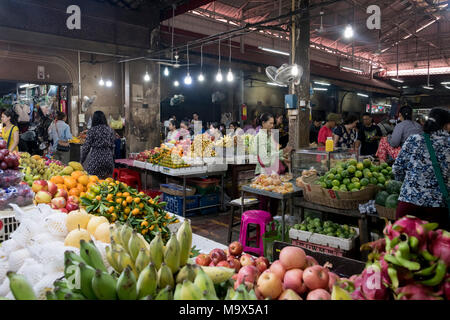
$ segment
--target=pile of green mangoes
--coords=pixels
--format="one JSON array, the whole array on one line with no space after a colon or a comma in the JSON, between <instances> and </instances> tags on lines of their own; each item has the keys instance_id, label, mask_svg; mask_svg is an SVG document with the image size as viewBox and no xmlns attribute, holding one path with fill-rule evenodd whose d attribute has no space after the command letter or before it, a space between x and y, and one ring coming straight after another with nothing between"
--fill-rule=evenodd
<instances>
[{"instance_id":1,"label":"pile of green mangoes","mask_svg":"<svg viewBox=\"0 0 450 320\"><path fill-rule=\"evenodd\" d=\"M330 236L348 239L353 238L357 234L354 228L347 225L341 225L328 220L322 222L319 218L306 217L304 221L300 224L296 224L292 227L298 230L305 231L322 234Z\"/></svg>"}]
</instances>

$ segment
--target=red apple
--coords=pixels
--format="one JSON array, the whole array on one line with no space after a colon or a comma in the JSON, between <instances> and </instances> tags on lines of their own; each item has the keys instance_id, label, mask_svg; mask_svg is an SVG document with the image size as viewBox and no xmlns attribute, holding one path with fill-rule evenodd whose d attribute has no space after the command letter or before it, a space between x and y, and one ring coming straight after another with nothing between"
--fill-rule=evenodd
<instances>
[{"instance_id":1,"label":"red apple","mask_svg":"<svg viewBox=\"0 0 450 320\"><path fill-rule=\"evenodd\" d=\"M227 260L231 268L234 268L236 272L240 272L238 271L241 269L241 265L239 260L235 258L230 258L233 256L229 256Z\"/></svg>"},{"instance_id":2,"label":"red apple","mask_svg":"<svg viewBox=\"0 0 450 320\"><path fill-rule=\"evenodd\" d=\"M286 246L288 247L285 247L281 250L279 255L279 259L283 265L286 269L287 270L297 268L301 268L305 265L306 257L304 250L298 247L290 246Z\"/></svg>"},{"instance_id":3,"label":"red apple","mask_svg":"<svg viewBox=\"0 0 450 320\"><path fill-rule=\"evenodd\" d=\"M71 202L75 204L79 204L79 198L76 196L69 196L67 200L69 202Z\"/></svg>"},{"instance_id":4,"label":"red apple","mask_svg":"<svg viewBox=\"0 0 450 320\"><path fill-rule=\"evenodd\" d=\"M243 251L243 247L241 243L239 241L235 241L231 243L228 248L231 255L237 256L241 255Z\"/></svg>"},{"instance_id":5,"label":"red apple","mask_svg":"<svg viewBox=\"0 0 450 320\"><path fill-rule=\"evenodd\" d=\"M57 193L58 189L57 185L54 183L50 181L48 183L48 191L53 197Z\"/></svg>"},{"instance_id":6,"label":"red apple","mask_svg":"<svg viewBox=\"0 0 450 320\"><path fill-rule=\"evenodd\" d=\"M317 289L310 291L309 294L308 293L306 300L331 300L331 296L329 292L324 289Z\"/></svg>"},{"instance_id":7,"label":"red apple","mask_svg":"<svg viewBox=\"0 0 450 320\"><path fill-rule=\"evenodd\" d=\"M315 265L319 265L319 264L316 259L312 257L307 255L306 257L306 261L305 265L303 269L307 269L305 268L311 267Z\"/></svg>"},{"instance_id":8,"label":"red apple","mask_svg":"<svg viewBox=\"0 0 450 320\"><path fill-rule=\"evenodd\" d=\"M244 284L243 283L247 285L249 283L254 284L256 281L259 275L259 271L258 270L255 266L251 265L247 266L245 266L240 269L238 273L237 281L235 283L235 290L240 284Z\"/></svg>"},{"instance_id":9,"label":"red apple","mask_svg":"<svg viewBox=\"0 0 450 320\"><path fill-rule=\"evenodd\" d=\"M238 275L236 272L232 277L233 280L236 281L237 281Z\"/></svg>"},{"instance_id":10,"label":"red apple","mask_svg":"<svg viewBox=\"0 0 450 320\"><path fill-rule=\"evenodd\" d=\"M269 265L268 259L262 256L259 256L255 261L256 266L261 273L268 269Z\"/></svg>"},{"instance_id":11,"label":"red apple","mask_svg":"<svg viewBox=\"0 0 450 320\"><path fill-rule=\"evenodd\" d=\"M58 189L57 194L56 192L55 197L62 197L66 199L68 198L68 194L66 190L64 189Z\"/></svg>"},{"instance_id":12,"label":"red apple","mask_svg":"<svg viewBox=\"0 0 450 320\"><path fill-rule=\"evenodd\" d=\"M227 257L225 253L222 249L218 249L216 248L211 251L209 255L210 255L211 261L215 263L213 264L217 264L218 262L226 260Z\"/></svg>"},{"instance_id":13,"label":"red apple","mask_svg":"<svg viewBox=\"0 0 450 320\"><path fill-rule=\"evenodd\" d=\"M281 261L277 260L274 262L273 262L269 269L272 272L276 274L280 279L284 279L284 276L286 272L286 270Z\"/></svg>"},{"instance_id":14,"label":"red apple","mask_svg":"<svg viewBox=\"0 0 450 320\"><path fill-rule=\"evenodd\" d=\"M68 210L65 208L60 208L59 210L64 213L68 214Z\"/></svg>"},{"instance_id":15,"label":"red apple","mask_svg":"<svg viewBox=\"0 0 450 320\"><path fill-rule=\"evenodd\" d=\"M334 284L339 280L339 278L336 274L332 272L328 272L329 278L328 288L330 291L331 293Z\"/></svg>"},{"instance_id":16,"label":"red apple","mask_svg":"<svg viewBox=\"0 0 450 320\"><path fill-rule=\"evenodd\" d=\"M255 294L258 300L264 300L264 296L262 294L258 289L259 288L255 288Z\"/></svg>"},{"instance_id":17,"label":"red apple","mask_svg":"<svg viewBox=\"0 0 450 320\"><path fill-rule=\"evenodd\" d=\"M257 287L258 289L264 297L265 298L273 299L277 299L281 294L283 290L282 285L282 281L276 274L271 272L267 272L267 273L262 274L259 278L257 282Z\"/></svg>"},{"instance_id":18,"label":"red apple","mask_svg":"<svg viewBox=\"0 0 450 320\"><path fill-rule=\"evenodd\" d=\"M243 254L240 259L240 262L241 266L255 266L255 262L253 257L251 255L247 254Z\"/></svg>"},{"instance_id":19,"label":"red apple","mask_svg":"<svg viewBox=\"0 0 450 320\"><path fill-rule=\"evenodd\" d=\"M329 279L328 270L328 269L323 267L319 265L315 265L317 266L309 267L303 271L303 280L307 287L311 290L320 289L324 289L328 288Z\"/></svg>"},{"instance_id":20,"label":"red apple","mask_svg":"<svg viewBox=\"0 0 450 320\"><path fill-rule=\"evenodd\" d=\"M212 261L211 261L209 265L209 266L214 267L217 265Z\"/></svg>"},{"instance_id":21,"label":"red apple","mask_svg":"<svg viewBox=\"0 0 450 320\"><path fill-rule=\"evenodd\" d=\"M279 300L303 300L296 292L291 289L288 289L284 291L283 292L278 299Z\"/></svg>"},{"instance_id":22,"label":"red apple","mask_svg":"<svg viewBox=\"0 0 450 320\"><path fill-rule=\"evenodd\" d=\"M202 266L206 266L210 265L211 261L211 259L209 255L207 254L200 254L196 257L196 261L195 259L196 264Z\"/></svg>"},{"instance_id":23,"label":"red apple","mask_svg":"<svg viewBox=\"0 0 450 320\"><path fill-rule=\"evenodd\" d=\"M52 206L53 207L57 209L65 208L66 204L67 203L65 198L61 197L56 197L51 200Z\"/></svg>"},{"instance_id":24,"label":"red apple","mask_svg":"<svg viewBox=\"0 0 450 320\"><path fill-rule=\"evenodd\" d=\"M292 269L287 271L286 272L284 276L283 283L283 285L285 290L287 289L291 289L297 293L298 294L302 294L304 293L306 288L305 287L303 283L303 270L299 269Z\"/></svg>"},{"instance_id":25,"label":"red apple","mask_svg":"<svg viewBox=\"0 0 450 320\"><path fill-rule=\"evenodd\" d=\"M219 267L224 267L231 268L230 264L226 261L221 261L217 263L216 266Z\"/></svg>"},{"instance_id":26,"label":"red apple","mask_svg":"<svg viewBox=\"0 0 450 320\"><path fill-rule=\"evenodd\" d=\"M45 191L38 191L35 196L35 199L36 203L41 204L39 203L44 203L48 204L51 203L52 199L52 195L49 192Z\"/></svg>"},{"instance_id":27,"label":"red apple","mask_svg":"<svg viewBox=\"0 0 450 320\"><path fill-rule=\"evenodd\" d=\"M38 193L36 192L43 191L47 191L48 189L48 185L47 181L43 180L38 180L33 182L32 187L33 192Z\"/></svg>"},{"instance_id":28,"label":"red apple","mask_svg":"<svg viewBox=\"0 0 450 320\"><path fill-rule=\"evenodd\" d=\"M77 203L75 203L68 201L65 208L66 208L68 212L74 211L79 209L79 207Z\"/></svg>"}]
</instances>

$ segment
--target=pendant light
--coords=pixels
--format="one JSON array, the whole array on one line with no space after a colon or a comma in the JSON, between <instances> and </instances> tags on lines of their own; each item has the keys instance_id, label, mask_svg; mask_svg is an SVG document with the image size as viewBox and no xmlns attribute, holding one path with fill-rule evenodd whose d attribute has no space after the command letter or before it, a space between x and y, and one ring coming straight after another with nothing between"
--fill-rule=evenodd
<instances>
[{"instance_id":1,"label":"pendant light","mask_svg":"<svg viewBox=\"0 0 450 320\"><path fill-rule=\"evenodd\" d=\"M100 64L100 70L101 68L100 72L101 76L98 84L101 86L104 86L105 84L105 83L102 76L102 64Z\"/></svg>"},{"instance_id":2,"label":"pendant light","mask_svg":"<svg viewBox=\"0 0 450 320\"><path fill-rule=\"evenodd\" d=\"M203 53L202 51L203 45L201 45L201 69L200 73L198 77L198 81L201 82L202 82L206 79L205 78L202 72L203 62Z\"/></svg>"},{"instance_id":3,"label":"pendant light","mask_svg":"<svg viewBox=\"0 0 450 320\"><path fill-rule=\"evenodd\" d=\"M169 76L169 70L167 66L166 66L163 72L164 76L167 76L165 77Z\"/></svg>"},{"instance_id":4,"label":"pendant light","mask_svg":"<svg viewBox=\"0 0 450 320\"><path fill-rule=\"evenodd\" d=\"M175 87L178 87L179 85L179 81L177 80L175 80L174 83L173 83Z\"/></svg>"},{"instance_id":5,"label":"pendant light","mask_svg":"<svg viewBox=\"0 0 450 320\"><path fill-rule=\"evenodd\" d=\"M227 80L228 82L232 82L234 80L234 76L231 69L231 38L230 36L229 43L229 70L227 74Z\"/></svg>"},{"instance_id":6,"label":"pendant light","mask_svg":"<svg viewBox=\"0 0 450 320\"><path fill-rule=\"evenodd\" d=\"M216 75L216 81L218 82L222 82L223 78L220 66L221 66L221 60L220 43L220 37L219 39L219 47L218 45L219 53L219 66L218 71Z\"/></svg>"},{"instance_id":7,"label":"pendant light","mask_svg":"<svg viewBox=\"0 0 450 320\"><path fill-rule=\"evenodd\" d=\"M146 72L144 76L144 78L143 76L145 82L149 82L151 80L150 76L148 72L148 65L146 65Z\"/></svg>"},{"instance_id":8,"label":"pendant light","mask_svg":"<svg viewBox=\"0 0 450 320\"><path fill-rule=\"evenodd\" d=\"M187 85L191 85L192 83L192 77L190 76L189 67L189 48L187 44L187 74L185 78L184 79L184 83Z\"/></svg>"}]
</instances>

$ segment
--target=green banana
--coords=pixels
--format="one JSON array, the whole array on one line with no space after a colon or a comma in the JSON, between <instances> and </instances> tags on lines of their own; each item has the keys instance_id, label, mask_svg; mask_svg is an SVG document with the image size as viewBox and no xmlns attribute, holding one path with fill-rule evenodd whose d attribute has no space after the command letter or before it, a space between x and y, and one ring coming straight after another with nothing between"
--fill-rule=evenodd
<instances>
[{"instance_id":1,"label":"green banana","mask_svg":"<svg viewBox=\"0 0 450 320\"><path fill-rule=\"evenodd\" d=\"M217 300L217 297L213 281L211 279L200 267L195 278L194 283L202 292L207 292L207 296L211 298L215 298L212 300Z\"/></svg>"},{"instance_id":2,"label":"green banana","mask_svg":"<svg viewBox=\"0 0 450 320\"><path fill-rule=\"evenodd\" d=\"M64 296L64 300L86 300L86 296L85 298L82 294L74 293L68 293Z\"/></svg>"},{"instance_id":3,"label":"green banana","mask_svg":"<svg viewBox=\"0 0 450 320\"><path fill-rule=\"evenodd\" d=\"M51 290L47 290L46 293L46 300L58 300L54 292L52 291L54 290L49 289Z\"/></svg>"},{"instance_id":4,"label":"green banana","mask_svg":"<svg viewBox=\"0 0 450 320\"><path fill-rule=\"evenodd\" d=\"M161 234L157 232L157 234L150 243L150 260L154 265L157 270L159 270L163 261L164 254L163 249L163 242L161 238Z\"/></svg>"},{"instance_id":5,"label":"green banana","mask_svg":"<svg viewBox=\"0 0 450 320\"><path fill-rule=\"evenodd\" d=\"M138 273L140 274L145 267L150 263L150 256L148 252L145 248L141 248L135 262L135 266Z\"/></svg>"},{"instance_id":6,"label":"green banana","mask_svg":"<svg viewBox=\"0 0 450 320\"><path fill-rule=\"evenodd\" d=\"M178 229L177 234L177 238L178 242L180 245L180 267L182 267L187 264L188 259L190 254L192 243L192 230L189 221L185 219L181 227Z\"/></svg>"},{"instance_id":7,"label":"green banana","mask_svg":"<svg viewBox=\"0 0 450 320\"><path fill-rule=\"evenodd\" d=\"M236 291L231 287L229 287L227 291L227 292L226 296L224 300L232 300L234 296L236 293Z\"/></svg>"},{"instance_id":8,"label":"green banana","mask_svg":"<svg viewBox=\"0 0 450 320\"><path fill-rule=\"evenodd\" d=\"M79 262L75 262L69 258L65 260L64 267L64 275L65 279L70 279L70 278L76 271L77 265L78 267Z\"/></svg>"},{"instance_id":9,"label":"green banana","mask_svg":"<svg viewBox=\"0 0 450 320\"><path fill-rule=\"evenodd\" d=\"M119 300L136 300L138 295L137 292L136 283L136 279L134 273L132 272L130 267L128 265L122 273L117 281L116 289Z\"/></svg>"},{"instance_id":10,"label":"green banana","mask_svg":"<svg viewBox=\"0 0 450 320\"><path fill-rule=\"evenodd\" d=\"M138 298L140 299L146 296L153 295L156 291L158 283L158 277L157 272L154 265L151 262L147 267L143 269L139 275L139 277L137 283Z\"/></svg>"},{"instance_id":11,"label":"green banana","mask_svg":"<svg viewBox=\"0 0 450 320\"><path fill-rule=\"evenodd\" d=\"M180 269L176 277L176 283L183 283L184 280L194 281L197 275L197 273L193 266L191 265L186 265Z\"/></svg>"},{"instance_id":12,"label":"green banana","mask_svg":"<svg viewBox=\"0 0 450 320\"><path fill-rule=\"evenodd\" d=\"M179 244L175 233L172 233L172 234L168 242L167 241L166 247L164 251L164 261L169 268L171 269L173 274L174 274L179 270L180 264L180 244Z\"/></svg>"},{"instance_id":13,"label":"green banana","mask_svg":"<svg viewBox=\"0 0 450 320\"><path fill-rule=\"evenodd\" d=\"M168 286L172 288L175 288L174 278L171 269L164 263L162 263L161 267L158 271L158 287L162 289Z\"/></svg>"},{"instance_id":14,"label":"green banana","mask_svg":"<svg viewBox=\"0 0 450 320\"><path fill-rule=\"evenodd\" d=\"M435 269L437 265L437 263L433 263L432 265L426 268L416 272L414 272L414 275L419 276L428 276L432 274Z\"/></svg>"},{"instance_id":15,"label":"green banana","mask_svg":"<svg viewBox=\"0 0 450 320\"><path fill-rule=\"evenodd\" d=\"M190 281L186 280L185 280L182 285L181 291L180 294L180 300L203 300L203 294L201 290Z\"/></svg>"},{"instance_id":16,"label":"green banana","mask_svg":"<svg viewBox=\"0 0 450 320\"><path fill-rule=\"evenodd\" d=\"M396 268L388 267L388 274L391 281L392 287L395 289L397 289L399 285L399 282Z\"/></svg>"},{"instance_id":17,"label":"green banana","mask_svg":"<svg viewBox=\"0 0 450 320\"><path fill-rule=\"evenodd\" d=\"M221 267L200 266L202 270L210 277L214 284L219 284L230 279L235 273L235 270L231 268Z\"/></svg>"},{"instance_id":18,"label":"green banana","mask_svg":"<svg viewBox=\"0 0 450 320\"><path fill-rule=\"evenodd\" d=\"M121 269L120 273L128 266L129 266L135 275L135 277L138 277L138 274L135 266L130 256L127 252L123 251L119 254L118 264L120 265L120 269Z\"/></svg>"},{"instance_id":19,"label":"green banana","mask_svg":"<svg viewBox=\"0 0 450 320\"><path fill-rule=\"evenodd\" d=\"M73 291L67 288L65 288L57 287L56 289L55 287L54 293L58 301L59 300L65 300L65 295L68 294L72 294L73 292Z\"/></svg>"},{"instance_id":20,"label":"green banana","mask_svg":"<svg viewBox=\"0 0 450 320\"><path fill-rule=\"evenodd\" d=\"M81 241L80 239L80 255L86 262L89 265L95 269L99 269L104 272L107 272L107 269L104 264L103 259L100 253L96 247L93 241L91 240L88 242L82 239Z\"/></svg>"},{"instance_id":21,"label":"green banana","mask_svg":"<svg viewBox=\"0 0 450 320\"><path fill-rule=\"evenodd\" d=\"M164 289L160 290L158 294L155 298L154 300L173 300L172 289L170 286L166 286Z\"/></svg>"},{"instance_id":22,"label":"green banana","mask_svg":"<svg viewBox=\"0 0 450 320\"><path fill-rule=\"evenodd\" d=\"M420 266L421 267L419 263L408 260L402 256L402 254L400 250L398 250L395 255L395 257L401 266L402 266L408 269L408 270L415 271L420 270Z\"/></svg>"},{"instance_id":23,"label":"green banana","mask_svg":"<svg viewBox=\"0 0 450 320\"><path fill-rule=\"evenodd\" d=\"M7 271L7 277L9 278L10 288L10 289L16 300L37 300L37 298L35 293L32 287L28 282L25 277L14 272L9 271L8 273Z\"/></svg>"},{"instance_id":24,"label":"green banana","mask_svg":"<svg viewBox=\"0 0 450 320\"><path fill-rule=\"evenodd\" d=\"M82 262L86 263L83 258L79 255L78 256L75 252L68 250L64 252L64 260L70 259L73 262L78 262L78 263Z\"/></svg>"},{"instance_id":25,"label":"green banana","mask_svg":"<svg viewBox=\"0 0 450 320\"><path fill-rule=\"evenodd\" d=\"M138 234L136 230L133 230L130 238L128 244L128 251L130 255L130 256L135 262L141 248L141 241L138 237Z\"/></svg>"},{"instance_id":26,"label":"green banana","mask_svg":"<svg viewBox=\"0 0 450 320\"><path fill-rule=\"evenodd\" d=\"M96 299L96 295L93 290L92 285L92 279L94 278L95 274L95 269L88 265L84 263L80 263L79 266L80 270L81 282L81 286L80 290L83 295L90 300L94 300Z\"/></svg>"},{"instance_id":27,"label":"green banana","mask_svg":"<svg viewBox=\"0 0 450 320\"><path fill-rule=\"evenodd\" d=\"M108 262L113 268L113 269L117 271L119 269L117 264L117 260L114 258L112 246L107 246L105 247L106 257Z\"/></svg>"},{"instance_id":28,"label":"green banana","mask_svg":"<svg viewBox=\"0 0 450 320\"><path fill-rule=\"evenodd\" d=\"M174 299L172 300L181 300L180 297L181 297L181 293L182 285L181 283L177 283L176 288L174 294Z\"/></svg>"},{"instance_id":29,"label":"green banana","mask_svg":"<svg viewBox=\"0 0 450 320\"><path fill-rule=\"evenodd\" d=\"M64 288L68 289L68 285L66 279L61 279L63 280L55 280L53 284L55 288Z\"/></svg>"},{"instance_id":30,"label":"green banana","mask_svg":"<svg viewBox=\"0 0 450 320\"><path fill-rule=\"evenodd\" d=\"M120 232L121 225L119 222L115 222L113 226L112 224L110 227L111 240L115 241L117 243L121 243Z\"/></svg>"},{"instance_id":31,"label":"green banana","mask_svg":"<svg viewBox=\"0 0 450 320\"><path fill-rule=\"evenodd\" d=\"M105 272L103 272L99 269L97 269L95 275L92 280L92 288L98 300L117 300L116 287L117 279Z\"/></svg>"},{"instance_id":32,"label":"green banana","mask_svg":"<svg viewBox=\"0 0 450 320\"><path fill-rule=\"evenodd\" d=\"M446 270L447 270L446 264L442 261L441 260L437 263L435 275L430 279L422 281L419 281L419 283L427 286L436 286L440 284L443 280L446 274Z\"/></svg>"},{"instance_id":33,"label":"green banana","mask_svg":"<svg viewBox=\"0 0 450 320\"><path fill-rule=\"evenodd\" d=\"M124 224L120 232L121 245L128 251L128 246L129 240L131 237L132 232L133 230L128 224Z\"/></svg>"}]
</instances>

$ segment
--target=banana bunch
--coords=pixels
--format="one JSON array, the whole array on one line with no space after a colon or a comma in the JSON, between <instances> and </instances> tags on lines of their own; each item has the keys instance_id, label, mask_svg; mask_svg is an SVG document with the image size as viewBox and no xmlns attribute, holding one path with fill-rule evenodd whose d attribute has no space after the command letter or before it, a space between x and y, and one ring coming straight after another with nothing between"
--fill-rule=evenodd
<instances>
[{"instance_id":1,"label":"banana bunch","mask_svg":"<svg viewBox=\"0 0 450 320\"><path fill-rule=\"evenodd\" d=\"M235 290L231 287L228 289L227 294L225 298L225 300L258 300L258 299L255 292L253 288L249 291L248 292L244 284L242 284Z\"/></svg>"}]
</instances>

